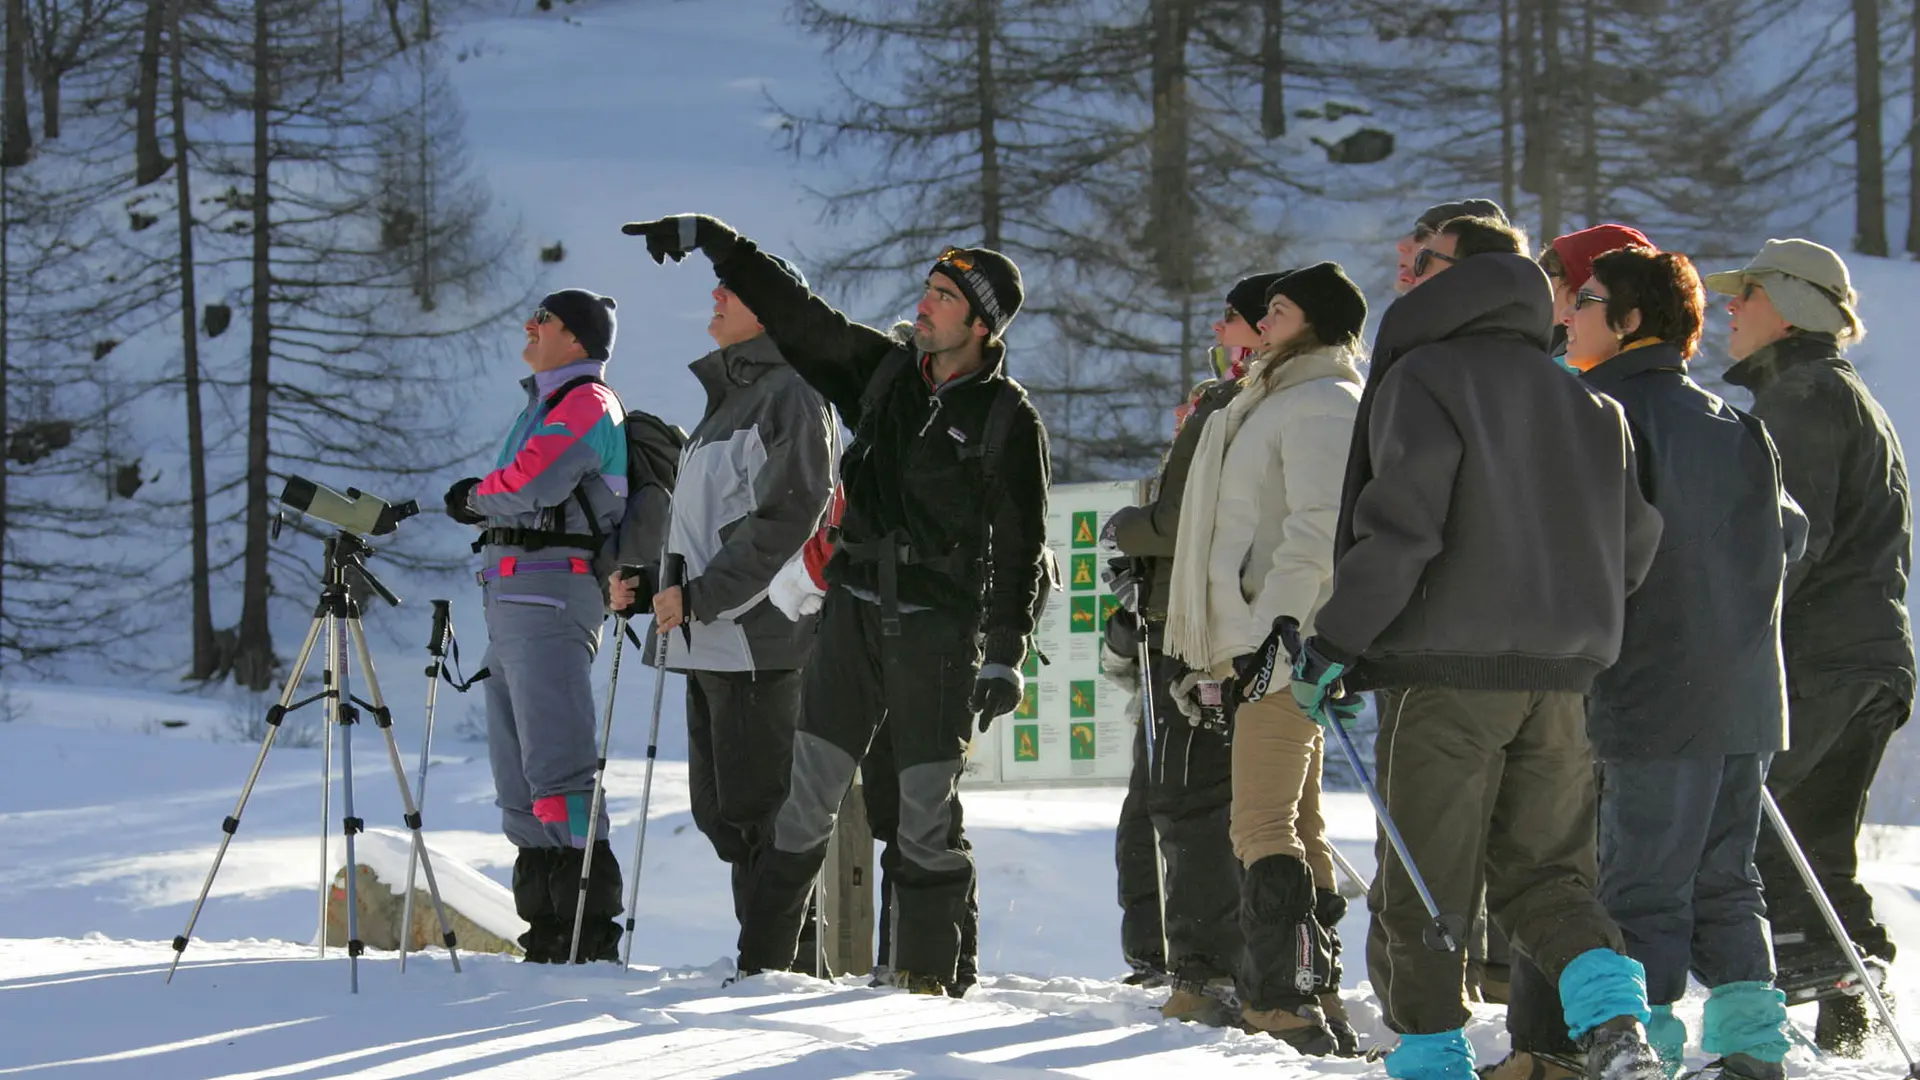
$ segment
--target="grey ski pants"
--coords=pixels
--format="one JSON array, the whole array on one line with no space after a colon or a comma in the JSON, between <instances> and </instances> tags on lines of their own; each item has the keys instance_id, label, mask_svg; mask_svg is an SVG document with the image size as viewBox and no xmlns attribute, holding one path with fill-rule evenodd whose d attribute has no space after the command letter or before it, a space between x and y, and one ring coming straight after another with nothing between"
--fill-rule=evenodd
<instances>
[{"instance_id":1,"label":"grey ski pants","mask_svg":"<svg viewBox=\"0 0 1920 1080\"><path fill-rule=\"evenodd\" d=\"M485 683L489 754L504 833L520 848L585 846L587 815L598 752L591 666L598 648L605 608L598 584L590 575L547 573L513 581L514 592L503 592L501 581L485 585L485 611L490 643L484 663L493 673ZM608 819L603 809L595 835L608 837Z\"/></svg>"}]
</instances>

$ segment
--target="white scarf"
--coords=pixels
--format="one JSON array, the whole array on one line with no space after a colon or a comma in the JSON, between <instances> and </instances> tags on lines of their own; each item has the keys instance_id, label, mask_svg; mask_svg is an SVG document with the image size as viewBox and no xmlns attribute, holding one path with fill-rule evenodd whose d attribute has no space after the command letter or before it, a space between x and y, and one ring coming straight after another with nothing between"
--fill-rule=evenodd
<instances>
[{"instance_id":1,"label":"white scarf","mask_svg":"<svg viewBox=\"0 0 1920 1080\"><path fill-rule=\"evenodd\" d=\"M1214 662L1215 647L1209 608L1209 577L1219 492L1226 451L1248 416L1272 394L1311 379L1353 372L1351 356L1344 350L1323 347L1281 361L1291 369L1264 374L1272 359L1261 357L1250 366L1241 391L1226 407L1208 417L1188 471L1176 541L1165 633L1166 651L1197 670L1208 670Z\"/></svg>"}]
</instances>

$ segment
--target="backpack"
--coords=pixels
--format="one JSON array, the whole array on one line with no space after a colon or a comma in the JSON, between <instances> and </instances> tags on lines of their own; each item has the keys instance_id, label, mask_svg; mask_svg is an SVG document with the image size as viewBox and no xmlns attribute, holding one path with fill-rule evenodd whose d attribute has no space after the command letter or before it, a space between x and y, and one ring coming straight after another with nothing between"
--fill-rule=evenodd
<instances>
[{"instance_id":1,"label":"backpack","mask_svg":"<svg viewBox=\"0 0 1920 1080\"><path fill-rule=\"evenodd\" d=\"M683 430L646 411L628 410L624 422L629 489L624 513L613 534L602 534L583 489L576 488L574 493L590 529L590 550L596 551L596 571L603 577L618 566L658 564L665 546L671 506L682 451L689 437ZM590 375L572 379L546 398L543 409L551 412L573 389L590 384L607 385L601 377Z\"/></svg>"},{"instance_id":2,"label":"backpack","mask_svg":"<svg viewBox=\"0 0 1920 1080\"><path fill-rule=\"evenodd\" d=\"M999 498L999 462L1020 406L1029 399L1024 387L1010 377L1005 377L988 413L979 446L961 454L978 456L981 464L983 487L987 494L986 505L993 505ZM860 397L860 430L856 432L856 442L862 439L877 407L897 377L915 364L911 351L897 349L890 352L876 367ZM1043 542L1041 550L1036 593L1031 615L1037 624L1053 592L1060 588L1060 575L1055 552Z\"/></svg>"}]
</instances>

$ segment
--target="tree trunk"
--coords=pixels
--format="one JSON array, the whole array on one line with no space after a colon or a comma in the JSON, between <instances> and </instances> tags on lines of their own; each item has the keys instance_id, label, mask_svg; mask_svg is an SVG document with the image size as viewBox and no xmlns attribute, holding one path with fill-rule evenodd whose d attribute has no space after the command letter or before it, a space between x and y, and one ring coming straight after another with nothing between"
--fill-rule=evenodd
<instances>
[{"instance_id":1,"label":"tree trunk","mask_svg":"<svg viewBox=\"0 0 1920 1080\"><path fill-rule=\"evenodd\" d=\"M33 141L26 87L27 81L25 0L6 0L5 31L6 37L4 83L5 98L3 114L0 118L0 166L15 167L25 164L29 159Z\"/></svg>"},{"instance_id":2,"label":"tree trunk","mask_svg":"<svg viewBox=\"0 0 1920 1080\"><path fill-rule=\"evenodd\" d=\"M1856 220L1854 250L1867 255L1884 256L1888 253L1886 229L1879 16L1879 0L1853 0L1856 101L1855 125L1856 173Z\"/></svg>"},{"instance_id":3,"label":"tree trunk","mask_svg":"<svg viewBox=\"0 0 1920 1080\"><path fill-rule=\"evenodd\" d=\"M1192 24L1192 0L1151 0L1152 42L1151 72L1153 119L1150 141L1148 241L1154 253L1159 284L1171 295L1180 296L1190 292L1193 274L1193 212L1188 172L1190 106L1187 95L1187 47Z\"/></svg>"},{"instance_id":4,"label":"tree trunk","mask_svg":"<svg viewBox=\"0 0 1920 1080\"><path fill-rule=\"evenodd\" d=\"M272 56L269 47L269 21L266 0L254 0L253 70L252 315L249 388L243 602L234 667L235 680L254 690L266 690L272 679L274 663L269 616L268 426L270 397L271 324L271 289L269 189L270 139L269 111Z\"/></svg>"},{"instance_id":5,"label":"tree trunk","mask_svg":"<svg viewBox=\"0 0 1920 1080\"><path fill-rule=\"evenodd\" d=\"M11 415L9 404L10 335L10 280L9 241L11 228L10 181L5 166L0 164L0 434L10 429ZM0 452L0 666L4 661L4 651L10 637L4 615L4 584L7 566L6 541L9 517L8 486L10 461Z\"/></svg>"},{"instance_id":6,"label":"tree trunk","mask_svg":"<svg viewBox=\"0 0 1920 1080\"><path fill-rule=\"evenodd\" d=\"M1003 208L1002 180L997 133L997 86L994 62L994 44L996 36L996 8L999 0L976 0L976 63L982 233L984 246L996 250L1002 248Z\"/></svg>"},{"instance_id":7,"label":"tree trunk","mask_svg":"<svg viewBox=\"0 0 1920 1080\"><path fill-rule=\"evenodd\" d=\"M219 664L211 607L208 502L204 432L200 393L200 373L196 319L199 309L196 293L194 239L184 81L182 9L187 0L171 0L169 22L170 86L179 234L181 329L189 459L192 579L192 664L189 677L202 681L215 677Z\"/></svg>"},{"instance_id":8,"label":"tree trunk","mask_svg":"<svg viewBox=\"0 0 1920 1080\"><path fill-rule=\"evenodd\" d=\"M147 0L140 53L135 125L136 185L150 184L164 174L168 164L161 151L157 128L162 32L166 20L167 0Z\"/></svg>"},{"instance_id":9,"label":"tree trunk","mask_svg":"<svg viewBox=\"0 0 1920 1080\"><path fill-rule=\"evenodd\" d=\"M1522 147L1522 160L1519 186L1521 191L1537 195L1544 183L1543 175L1546 170L1543 114L1536 57L1539 0L1518 0L1518 88L1520 104Z\"/></svg>"},{"instance_id":10,"label":"tree trunk","mask_svg":"<svg viewBox=\"0 0 1920 1080\"><path fill-rule=\"evenodd\" d=\"M61 74L58 69L50 66L39 80L43 115L43 138L50 140L58 138L60 134L61 108Z\"/></svg>"},{"instance_id":11,"label":"tree trunk","mask_svg":"<svg viewBox=\"0 0 1920 1080\"><path fill-rule=\"evenodd\" d=\"M1582 143L1580 160L1582 168L1583 224L1588 227L1600 223L1602 198L1598 141L1598 111L1596 87L1596 21L1595 4L1582 4L1581 71L1579 81L1582 117ZM1542 237L1543 243L1552 238Z\"/></svg>"},{"instance_id":12,"label":"tree trunk","mask_svg":"<svg viewBox=\"0 0 1920 1080\"><path fill-rule=\"evenodd\" d=\"M1543 243L1560 234L1563 219L1560 141L1558 137L1562 121L1559 98L1564 86L1560 47L1560 0L1540 0L1541 78L1544 86L1537 95L1540 101L1542 167L1540 171L1540 239Z\"/></svg>"},{"instance_id":13,"label":"tree trunk","mask_svg":"<svg viewBox=\"0 0 1920 1080\"><path fill-rule=\"evenodd\" d=\"M1261 56L1262 85L1261 118L1262 134L1269 140L1286 135L1286 112L1283 80L1285 68L1283 26L1284 0L1264 0L1264 19Z\"/></svg>"},{"instance_id":14,"label":"tree trunk","mask_svg":"<svg viewBox=\"0 0 1920 1080\"><path fill-rule=\"evenodd\" d=\"M1909 204L1906 249L1910 254L1920 256L1920 2L1912 5L1912 28L1913 42L1912 69L1916 86L1910 96L1910 125L1907 139L1909 151Z\"/></svg>"},{"instance_id":15,"label":"tree trunk","mask_svg":"<svg viewBox=\"0 0 1920 1080\"><path fill-rule=\"evenodd\" d=\"M1515 44L1512 23L1512 0L1500 0L1499 11L1500 26L1499 49L1499 100L1501 123L1501 203L1508 213L1513 213L1517 196L1516 187L1515 133L1516 113L1514 95Z\"/></svg>"}]
</instances>

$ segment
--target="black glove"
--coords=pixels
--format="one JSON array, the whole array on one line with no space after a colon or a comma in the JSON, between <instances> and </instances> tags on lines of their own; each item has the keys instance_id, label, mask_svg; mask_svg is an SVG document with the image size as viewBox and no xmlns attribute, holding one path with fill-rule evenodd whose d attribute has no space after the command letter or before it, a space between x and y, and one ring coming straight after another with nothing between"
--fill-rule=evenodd
<instances>
[{"instance_id":1,"label":"black glove","mask_svg":"<svg viewBox=\"0 0 1920 1080\"><path fill-rule=\"evenodd\" d=\"M996 717L1012 712L1020 706L1023 695L1023 677L1009 665L989 663L982 665L976 678L970 701L970 710L979 715L979 730L985 733Z\"/></svg>"},{"instance_id":2,"label":"black glove","mask_svg":"<svg viewBox=\"0 0 1920 1080\"><path fill-rule=\"evenodd\" d=\"M717 219L707 215L682 214L648 221L626 223L622 228L623 233L632 236L643 236L646 240L648 252L659 265L669 258L678 262L694 249L705 248L709 255L716 258L725 252L716 249L716 245L728 246L738 234Z\"/></svg>"},{"instance_id":3,"label":"black glove","mask_svg":"<svg viewBox=\"0 0 1920 1080\"><path fill-rule=\"evenodd\" d=\"M482 525L487 521L486 516L473 510L469 502L472 493L481 481L478 477L468 477L454 483L447 491L444 497L445 506L447 515L457 522L466 525Z\"/></svg>"},{"instance_id":4,"label":"black glove","mask_svg":"<svg viewBox=\"0 0 1920 1080\"><path fill-rule=\"evenodd\" d=\"M636 586L635 599L632 606L624 609L611 609L615 617L628 618L645 615L651 613L651 601L655 591L652 584L652 572L649 567L634 565L622 565L616 573L623 580L634 582Z\"/></svg>"},{"instance_id":5,"label":"black glove","mask_svg":"<svg viewBox=\"0 0 1920 1080\"><path fill-rule=\"evenodd\" d=\"M1293 632L1297 637L1298 623L1288 616L1282 616L1275 621L1269 634L1260 647L1253 652L1234 658L1233 663L1241 700L1249 702L1259 701L1269 690L1276 674L1291 675L1292 657L1288 650L1282 624L1290 624Z\"/></svg>"}]
</instances>

